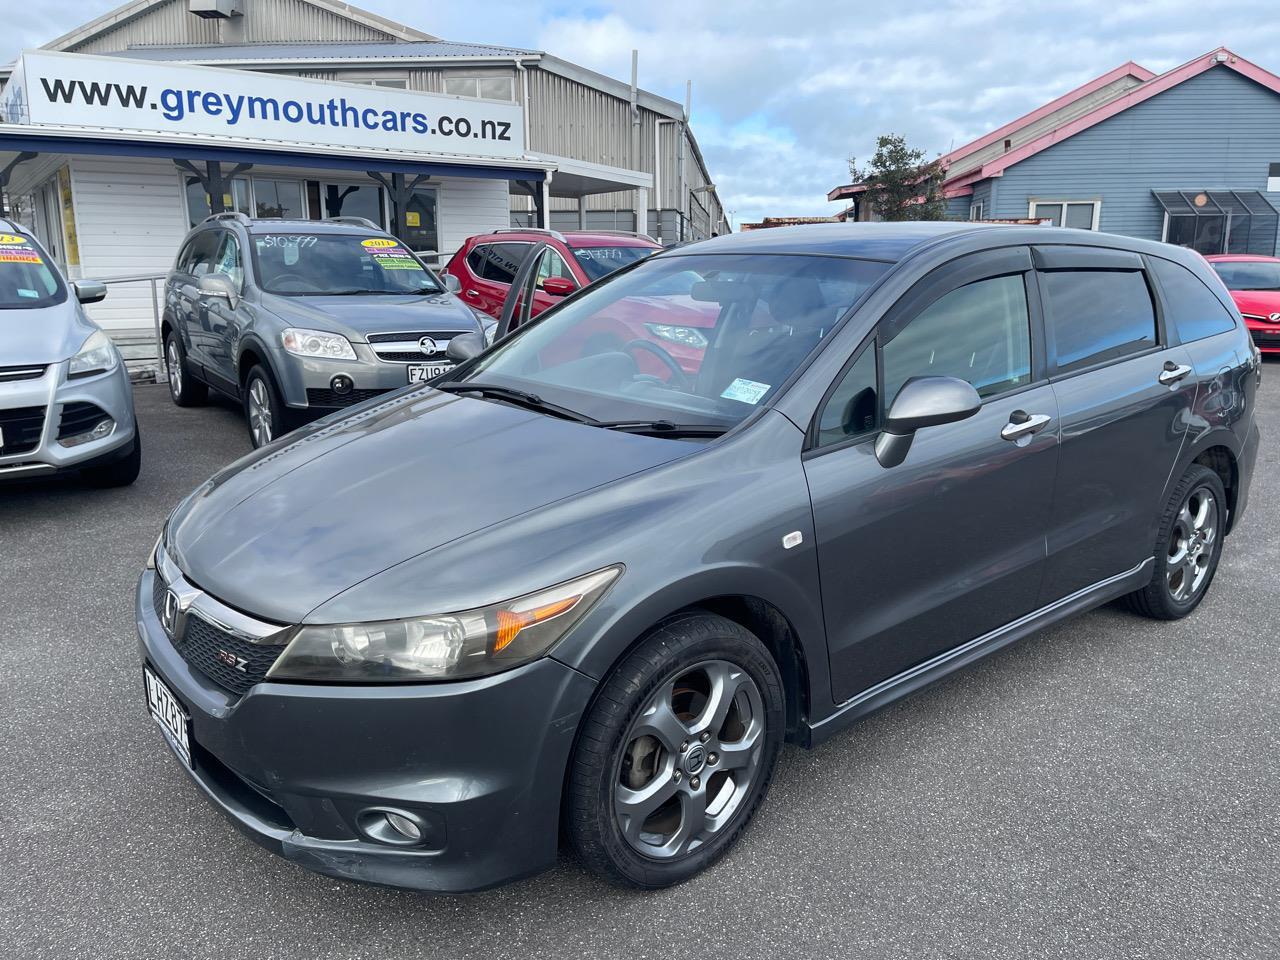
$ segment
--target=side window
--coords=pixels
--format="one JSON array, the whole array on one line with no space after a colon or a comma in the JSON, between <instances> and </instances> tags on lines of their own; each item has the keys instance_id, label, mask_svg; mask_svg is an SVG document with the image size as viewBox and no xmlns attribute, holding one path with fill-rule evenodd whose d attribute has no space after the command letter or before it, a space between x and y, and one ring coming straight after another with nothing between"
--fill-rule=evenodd
<instances>
[{"instance_id":1,"label":"side window","mask_svg":"<svg viewBox=\"0 0 1280 960\"><path fill-rule=\"evenodd\" d=\"M1166 319L1177 331L1183 343L1202 339L1234 329L1236 325L1231 313L1203 282L1189 270L1179 264L1153 257L1150 262L1161 289L1166 310Z\"/></svg>"},{"instance_id":2,"label":"side window","mask_svg":"<svg viewBox=\"0 0 1280 960\"><path fill-rule=\"evenodd\" d=\"M1029 383L1031 371L1030 329L1025 284L1021 273L976 281L949 292L923 310L882 348L886 409L909 378L921 376L951 376L968 381L983 398Z\"/></svg>"},{"instance_id":3,"label":"side window","mask_svg":"<svg viewBox=\"0 0 1280 960\"><path fill-rule=\"evenodd\" d=\"M817 447L821 447L872 434L877 428L878 411L877 396L876 353L874 345L869 345L847 370L820 413L818 423Z\"/></svg>"},{"instance_id":4,"label":"side window","mask_svg":"<svg viewBox=\"0 0 1280 960\"><path fill-rule=\"evenodd\" d=\"M1040 280L1045 304L1051 354L1060 373L1150 349L1157 344L1156 320L1151 296L1143 272L1135 270L1057 270L1040 273Z\"/></svg>"},{"instance_id":5,"label":"side window","mask_svg":"<svg viewBox=\"0 0 1280 960\"><path fill-rule=\"evenodd\" d=\"M571 270L561 255L554 248L548 247L545 251L540 263L536 282L538 287L542 287L544 281L549 277L557 277L576 282Z\"/></svg>"},{"instance_id":6,"label":"side window","mask_svg":"<svg viewBox=\"0 0 1280 960\"><path fill-rule=\"evenodd\" d=\"M227 232L224 236L212 272L223 274L229 277L239 289L242 285L243 277L243 270L240 251L240 246L234 234Z\"/></svg>"},{"instance_id":7,"label":"side window","mask_svg":"<svg viewBox=\"0 0 1280 960\"><path fill-rule=\"evenodd\" d=\"M504 284L512 284L520 265L530 246L526 243L496 243L477 246L468 257L468 262L474 272L483 279ZM477 257L478 267L472 260L473 255Z\"/></svg>"},{"instance_id":8,"label":"side window","mask_svg":"<svg viewBox=\"0 0 1280 960\"><path fill-rule=\"evenodd\" d=\"M189 262L194 243L188 241L181 249L175 261L174 266L175 271L180 272L189 272Z\"/></svg>"},{"instance_id":9,"label":"side window","mask_svg":"<svg viewBox=\"0 0 1280 960\"><path fill-rule=\"evenodd\" d=\"M468 254L466 258L466 263L472 274L479 278L483 277L484 262L483 255L485 247L481 245L473 248Z\"/></svg>"},{"instance_id":10,"label":"side window","mask_svg":"<svg viewBox=\"0 0 1280 960\"><path fill-rule=\"evenodd\" d=\"M211 230L200 234L192 241L185 272L197 277L210 273L217 253L220 236L220 232Z\"/></svg>"}]
</instances>

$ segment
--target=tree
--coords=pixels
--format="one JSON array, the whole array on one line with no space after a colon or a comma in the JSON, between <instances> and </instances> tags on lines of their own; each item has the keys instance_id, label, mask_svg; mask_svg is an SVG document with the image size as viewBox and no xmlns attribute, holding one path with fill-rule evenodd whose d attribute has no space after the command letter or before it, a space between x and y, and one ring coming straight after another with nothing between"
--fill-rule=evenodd
<instances>
[{"instance_id":1,"label":"tree","mask_svg":"<svg viewBox=\"0 0 1280 960\"><path fill-rule=\"evenodd\" d=\"M876 151L866 169L859 169L854 158L848 160L852 182L866 184L865 196L872 210L883 219L890 221L913 220L939 220L945 217L946 203L942 189L947 170L939 158L925 163L925 151L908 147L904 137L894 134L878 136Z\"/></svg>"}]
</instances>

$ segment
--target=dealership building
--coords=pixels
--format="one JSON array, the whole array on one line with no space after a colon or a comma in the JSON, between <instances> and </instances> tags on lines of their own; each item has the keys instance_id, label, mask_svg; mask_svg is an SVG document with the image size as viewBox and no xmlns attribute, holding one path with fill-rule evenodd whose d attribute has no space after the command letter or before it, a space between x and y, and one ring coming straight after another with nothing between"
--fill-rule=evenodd
<instances>
[{"instance_id":1,"label":"dealership building","mask_svg":"<svg viewBox=\"0 0 1280 960\"><path fill-rule=\"evenodd\" d=\"M643 231L669 244L726 232L724 213L688 120L688 106L639 89L634 58L629 82L618 81L546 53L499 46L445 41L336 0L133 0L0 68L0 187L12 214L31 227L71 278L151 278L166 273L187 230L210 213L237 210L257 217L367 217L428 256L449 257L468 236L516 225ZM152 326L155 303L149 279L112 283L109 298L88 308L96 321L119 335Z\"/></svg>"}]
</instances>

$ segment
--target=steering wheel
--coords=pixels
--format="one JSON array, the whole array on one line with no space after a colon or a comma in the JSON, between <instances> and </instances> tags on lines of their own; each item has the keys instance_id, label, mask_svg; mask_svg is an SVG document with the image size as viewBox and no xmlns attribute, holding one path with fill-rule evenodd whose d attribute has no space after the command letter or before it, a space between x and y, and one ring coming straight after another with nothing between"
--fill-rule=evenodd
<instances>
[{"instance_id":1,"label":"steering wheel","mask_svg":"<svg viewBox=\"0 0 1280 960\"><path fill-rule=\"evenodd\" d=\"M279 273L273 279L273 286L278 287L282 284L288 285L292 283L295 290L300 290L315 289L315 285L302 275L294 273Z\"/></svg>"},{"instance_id":2,"label":"steering wheel","mask_svg":"<svg viewBox=\"0 0 1280 960\"><path fill-rule=\"evenodd\" d=\"M629 341L622 346L623 351L630 351L634 349L644 350L656 357L670 370L672 377L670 383L687 392L691 392L692 385L688 377L678 363L667 351L657 344L649 340L637 338Z\"/></svg>"}]
</instances>

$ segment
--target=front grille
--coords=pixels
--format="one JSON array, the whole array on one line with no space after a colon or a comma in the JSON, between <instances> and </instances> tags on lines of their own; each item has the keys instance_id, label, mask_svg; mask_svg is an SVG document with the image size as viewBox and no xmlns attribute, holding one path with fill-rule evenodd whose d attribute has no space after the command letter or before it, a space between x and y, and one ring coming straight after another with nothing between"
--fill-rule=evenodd
<instances>
[{"instance_id":1,"label":"front grille","mask_svg":"<svg viewBox=\"0 0 1280 960\"><path fill-rule=\"evenodd\" d=\"M28 452L35 449L39 444L43 431L45 416L45 407L36 407L0 409L0 455L10 455Z\"/></svg>"},{"instance_id":2,"label":"front grille","mask_svg":"<svg viewBox=\"0 0 1280 960\"><path fill-rule=\"evenodd\" d=\"M1280 345L1280 330L1273 331L1267 330L1260 330L1255 328L1250 331L1255 342L1261 345L1273 346Z\"/></svg>"},{"instance_id":3,"label":"front grille","mask_svg":"<svg viewBox=\"0 0 1280 960\"><path fill-rule=\"evenodd\" d=\"M253 643L206 620L195 610L188 612L180 635L172 639L173 646L188 664L228 691L242 695L257 683L262 681L271 667L285 649L283 645ZM153 606L162 623L167 586L158 572L153 578Z\"/></svg>"},{"instance_id":4,"label":"front grille","mask_svg":"<svg viewBox=\"0 0 1280 960\"><path fill-rule=\"evenodd\" d=\"M371 334L367 336L368 343L394 343L416 341L424 337L430 337L441 342L450 340L467 332L476 332L459 330L437 331L429 330L425 331Z\"/></svg>"},{"instance_id":5,"label":"front grille","mask_svg":"<svg viewBox=\"0 0 1280 960\"><path fill-rule=\"evenodd\" d=\"M41 378L44 374L46 366L42 365L21 365L17 366L0 366L0 382L14 382Z\"/></svg>"},{"instance_id":6,"label":"front grille","mask_svg":"<svg viewBox=\"0 0 1280 960\"><path fill-rule=\"evenodd\" d=\"M385 361L413 363L442 363L452 365L453 361L448 359L443 352L438 352L429 356L421 351L394 351L376 353L379 359Z\"/></svg>"},{"instance_id":7,"label":"front grille","mask_svg":"<svg viewBox=\"0 0 1280 960\"><path fill-rule=\"evenodd\" d=\"M453 362L446 359L445 349L450 340L468 331L448 330L377 334L370 335L368 339L378 359L387 362L421 363L426 362ZM437 348L435 352L428 354L417 348L417 343L424 337L430 337L436 342ZM392 347L379 349L378 344L388 344Z\"/></svg>"},{"instance_id":8,"label":"front grille","mask_svg":"<svg viewBox=\"0 0 1280 960\"><path fill-rule=\"evenodd\" d=\"M90 432L102 421L110 419L108 414L93 403L83 402L77 402L64 405L61 416L59 426L58 439L65 439Z\"/></svg>"},{"instance_id":9,"label":"front grille","mask_svg":"<svg viewBox=\"0 0 1280 960\"><path fill-rule=\"evenodd\" d=\"M307 405L317 407L346 407L381 395L390 391L374 389L357 389L344 394L339 394L330 389L307 388Z\"/></svg>"}]
</instances>

